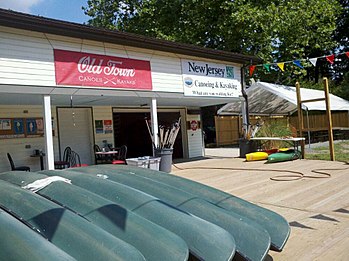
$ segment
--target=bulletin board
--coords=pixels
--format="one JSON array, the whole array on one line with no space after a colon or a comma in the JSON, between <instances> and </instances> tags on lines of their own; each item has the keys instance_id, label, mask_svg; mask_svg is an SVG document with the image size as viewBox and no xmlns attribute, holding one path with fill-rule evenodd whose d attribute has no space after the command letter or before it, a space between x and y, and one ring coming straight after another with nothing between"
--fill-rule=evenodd
<instances>
[{"instance_id":1,"label":"bulletin board","mask_svg":"<svg viewBox=\"0 0 349 261\"><path fill-rule=\"evenodd\" d=\"M0 139L23 138L40 137L44 136L44 125L43 118L0 118Z\"/></svg>"}]
</instances>

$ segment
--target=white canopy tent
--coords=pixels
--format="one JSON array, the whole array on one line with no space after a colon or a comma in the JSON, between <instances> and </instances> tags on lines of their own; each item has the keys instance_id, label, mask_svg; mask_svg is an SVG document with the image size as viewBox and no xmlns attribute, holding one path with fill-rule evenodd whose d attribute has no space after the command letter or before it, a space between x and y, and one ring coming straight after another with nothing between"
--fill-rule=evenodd
<instances>
[{"instance_id":1,"label":"white canopy tent","mask_svg":"<svg viewBox=\"0 0 349 261\"><path fill-rule=\"evenodd\" d=\"M296 88L289 86L273 84L262 82L255 82L246 91L248 98L248 107L250 115L289 115L293 113L297 110L297 103ZM218 110L218 115L240 115L242 110L242 101L235 101L237 102L228 103ZM349 101L343 99L337 96L330 94L330 105L332 111L349 111ZM320 98L324 98L324 91L320 90L309 89L301 88L301 100L307 100ZM310 111L315 110L326 111L325 101L320 101L316 102L306 103L302 105L302 109Z\"/></svg>"}]
</instances>

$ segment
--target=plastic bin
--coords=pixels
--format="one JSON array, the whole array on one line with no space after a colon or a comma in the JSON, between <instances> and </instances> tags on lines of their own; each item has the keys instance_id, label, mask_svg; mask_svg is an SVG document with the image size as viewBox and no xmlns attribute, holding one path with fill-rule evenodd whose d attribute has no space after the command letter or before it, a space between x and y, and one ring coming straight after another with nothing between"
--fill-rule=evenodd
<instances>
[{"instance_id":1,"label":"plastic bin","mask_svg":"<svg viewBox=\"0 0 349 261\"><path fill-rule=\"evenodd\" d=\"M159 170L160 166L161 158L159 157L150 157L149 160L149 169L155 170Z\"/></svg>"},{"instance_id":2,"label":"plastic bin","mask_svg":"<svg viewBox=\"0 0 349 261\"><path fill-rule=\"evenodd\" d=\"M155 149L155 155L159 157L161 157L160 166L159 170L162 171L169 173L171 172L172 160L173 149L168 148L164 148L162 149Z\"/></svg>"},{"instance_id":3,"label":"plastic bin","mask_svg":"<svg viewBox=\"0 0 349 261\"><path fill-rule=\"evenodd\" d=\"M140 167L144 168L148 168L149 166L149 159L142 157L138 158L130 158L126 159L127 165Z\"/></svg>"}]
</instances>

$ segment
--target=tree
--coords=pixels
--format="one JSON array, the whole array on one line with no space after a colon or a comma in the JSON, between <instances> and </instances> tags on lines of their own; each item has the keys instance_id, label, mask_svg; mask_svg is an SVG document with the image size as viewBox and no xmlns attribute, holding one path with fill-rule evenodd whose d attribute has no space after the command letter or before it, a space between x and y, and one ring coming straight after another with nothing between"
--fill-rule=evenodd
<instances>
[{"instance_id":1,"label":"tree","mask_svg":"<svg viewBox=\"0 0 349 261\"><path fill-rule=\"evenodd\" d=\"M83 8L86 14L90 16L89 24L100 27L136 33L169 40L239 53L255 55L263 59L264 63L274 63L278 61L290 61L310 57L317 57L333 53L347 38L348 12L348 0L208 0L204 1L192 0L88 0L88 6ZM316 68L312 68L310 64L304 64L304 70L286 63L287 69L283 73L276 67L271 67L269 72L265 70L256 70L256 76L262 80L288 84L293 84L296 79L302 78L308 81L318 81L319 75L333 77L333 71L327 64L320 61Z\"/></svg>"}]
</instances>

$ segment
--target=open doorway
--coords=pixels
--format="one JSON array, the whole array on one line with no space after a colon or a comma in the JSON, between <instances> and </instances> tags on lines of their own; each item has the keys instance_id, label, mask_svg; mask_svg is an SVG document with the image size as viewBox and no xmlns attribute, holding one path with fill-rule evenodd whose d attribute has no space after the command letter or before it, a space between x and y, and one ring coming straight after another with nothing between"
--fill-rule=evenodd
<instances>
[{"instance_id":1,"label":"open doorway","mask_svg":"<svg viewBox=\"0 0 349 261\"><path fill-rule=\"evenodd\" d=\"M138 112L113 112L114 134L114 142L116 147L120 146L124 144L128 147L127 157L131 158L134 157L138 157L148 155L152 155L152 142L145 122L145 118L150 118L150 113ZM177 121L180 116L180 112L158 112L158 124L165 126L170 126ZM183 149L182 140L181 129L177 136L174 147L173 156L174 159L183 158Z\"/></svg>"}]
</instances>

